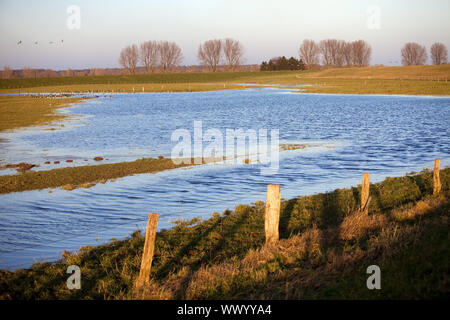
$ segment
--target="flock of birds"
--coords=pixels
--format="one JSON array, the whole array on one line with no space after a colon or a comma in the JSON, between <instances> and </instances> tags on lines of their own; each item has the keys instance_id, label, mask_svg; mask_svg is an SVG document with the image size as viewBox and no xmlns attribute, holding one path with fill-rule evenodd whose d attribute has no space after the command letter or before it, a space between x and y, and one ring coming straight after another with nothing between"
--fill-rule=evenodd
<instances>
[{"instance_id":1,"label":"flock of birds","mask_svg":"<svg viewBox=\"0 0 450 320\"><path fill-rule=\"evenodd\" d=\"M21 45L23 43L22 40L21 40L17 42L17 45ZM57 41L49 41L49 44L53 44L58 42ZM38 43L38 41L35 41L34 44L37 45ZM63 40L59 41L62 43L65 41Z\"/></svg>"}]
</instances>

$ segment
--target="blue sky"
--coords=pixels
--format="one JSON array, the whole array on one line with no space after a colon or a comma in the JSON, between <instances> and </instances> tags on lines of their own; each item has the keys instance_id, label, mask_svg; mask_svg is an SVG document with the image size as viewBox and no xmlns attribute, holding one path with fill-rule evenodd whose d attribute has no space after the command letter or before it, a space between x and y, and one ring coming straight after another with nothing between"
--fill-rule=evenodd
<instances>
[{"instance_id":1,"label":"blue sky","mask_svg":"<svg viewBox=\"0 0 450 320\"><path fill-rule=\"evenodd\" d=\"M410 41L419 42L428 48L436 41L443 42L450 50L450 0L318 0L310 1L288 0L157 0L139 1L95 0L85 1L67 0L51 1L0 0L0 67L7 65L15 68L30 67L61 69L69 68L117 67L120 50L126 45L147 40L167 40L177 42L182 49L186 65L197 64L196 54L199 43L209 39L230 37L240 40L246 49L247 63L257 63L278 55L297 56L299 46L303 39L316 39L335 38L349 40L365 39L373 46L372 64L394 65L400 63L400 50L403 44ZM76 4L81 10L80 30L68 30L66 23L69 16L66 8ZM380 9L380 29L367 28L368 10L372 5ZM21 39L22 45L16 45Z\"/></svg>"}]
</instances>

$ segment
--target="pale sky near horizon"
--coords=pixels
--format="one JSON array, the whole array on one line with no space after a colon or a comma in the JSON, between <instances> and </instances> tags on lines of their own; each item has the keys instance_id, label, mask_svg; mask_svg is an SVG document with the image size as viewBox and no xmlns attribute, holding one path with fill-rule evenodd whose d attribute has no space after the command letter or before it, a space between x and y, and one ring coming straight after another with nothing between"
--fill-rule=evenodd
<instances>
[{"instance_id":1,"label":"pale sky near horizon","mask_svg":"<svg viewBox=\"0 0 450 320\"><path fill-rule=\"evenodd\" d=\"M371 64L400 65L400 50L405 42L417 42L426 46L428 51L433 42L443 42L450 51L450 0L318 0L310 1L288 0L174 0L156 1L130 0L126 1L108 0L68 0L50 1L0 0L0 68L7 65L15 69L26 66L59 70L68 68L77 69L96 67L118 67L118 57L121 49L129 44L142 42L146 40L164 40L175 41L182 48L184 59L182 65L199 64L196 57L199 44L205 40L230 37L240 40L245 47L247 64L256 64L276 56L298 56L298 48L303 39L321 40L328 38L335 38L349 41L363 39L369 42L373 49ZM70 30L67 26L67 9L71 4L80 7L80 29ZM379 7L380 29L369 28L366 23L373 20L367 10L374 6Z\"/></svg>"}]
</instances>

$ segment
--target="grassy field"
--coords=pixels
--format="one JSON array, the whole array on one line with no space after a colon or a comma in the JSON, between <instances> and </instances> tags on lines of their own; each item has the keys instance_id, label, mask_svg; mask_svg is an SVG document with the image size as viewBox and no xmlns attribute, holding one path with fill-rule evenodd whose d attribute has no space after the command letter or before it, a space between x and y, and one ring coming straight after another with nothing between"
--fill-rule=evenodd
<instances>
[{"instance_id":1,"label":"grassy field","mask_svg":"<svg viewBox=\"0 0 450 320\"><path fill-rule=\"evenodd\" d=\"M263 76L253 79L247 79L246 83L271 84L311 85L304 88L304 92L309 93L355 94L395 94L418 95L439 95L446 96L450 95L450 65L443 65L441 66L382 67L348 68L329 69L321 71L305 72L293 72Z\"/></svg>"},{"instance_id":2,"label":"grassy field","mask_svg":"<svg viewBox=\"0 0 450 320\"><path fill-rule=\"evenodd\" d=\"M329 69L304 75L304 77L322 78L363 79L371 79L412 80L424 80L443 81L450 80L450 65L432 65L430 66L407 66L385 67L373 67L351 68L345 68Z\"/></svg>"},{"instance_id":3,"label":"grassy field","mask_svg":"<svg viewBox=\"0 0 450 320\"><path fill-rule=\"evenodd\" d=\"M90 98L54 98L38 97L16 96L0 96L0 132L8 130L31 126L50 124L63 119L68 116L56 112L56 110L74 103L78 103Z\"/></svg>"},{"instance_id":4,"label":"grassy field","mask_svg":"<svg viewBox=\"0 0 450 320\"><path fill-rule=\"evenodd\" d=\"M296 198L282 201L280 223L280 241L274 245L264 246L264 203L258 202L251 206L239 205L235 209L213 214L208 220L177 221L172 229L158 231L156 238L155 255L151 272L151 283L140 293L133 289L134 281L138 277L144 241L142 234L137 231L126 240L115 240L97 247L87 246L74 253L65 252L62 259L55 263L36 263L30 268L10 272L4 270L0 272L0 298L7 299L278 299L424 299L449 297L448 274L450 262L448 230L450 226L449 214L450 168L441 171L442 193L439 197L432 197L432 175L430 171L398 178L389 178L382 182L371 185L371 201L368 216L357 213L361 188L338 189L332 192ZM66 286L66 267L73 264L81 267L82 285L80 290L68 290ZM375 263L381 267L381 290L368 290L366 286L366 267Z\"/></svg>"},{"instance_id":5,"label":"grassy field","mask_svg":"<svg viewBox=\"0 0 450 320\"><path fill-rule=\"evenodd\" d=\"M265 72L237 72L161 74L117 76L101 76L67 77L27 79L0 79L0 93L25 92L125 92L181 92L223 90L241 88L238 84L244 83L259 84L270 84L311 85L306 88L304 92L313 93L368 94L398 94L421 95L450 95L450 65L435 66L379 67L349 68L341 68L318 71L287 71Z\"/></svg>"},{"instance_id":6,"label":"grassy field","mask_svg":"<svg viewBox=\"0 0 450 320\"><path fill-rule=\"evenodd\" d=\"M137 160L130 162L126 162L107 164L79 166L80 167L69 167L43 171L29 171L14 175L4 175L0 176L0 194L5 193L61 187L66 190L72 190L79 187L88 188L98 183L105 183L106 181L131 175L145 173L152 173L188 166L187 164L181 164L177 165L170 159L160 159L146 158Z\"/></svg>"},{"instance_id":7,"label":"grassy field","mask_svg":"<svg viewBox=\"0 0 450 320\"><path fill-rule=\"evenodd\" d=\"M133 92L134 87L136 92L142 92L142 86L145 92L190 91L203 91L228 89L227 84L232 86L236 83L241 83L241 79L255 79L266 76L263 72L218 72L216 73L187 73L136 75L110 76L61 77L31 79L33 78L17 79L0 79L0 93L19 92L58 92L63 91L67 92L74 91L96 91ZM287 73L280 70L280 72L274 72L274 75L282 75Z\"/></svg>"}]
</instances>

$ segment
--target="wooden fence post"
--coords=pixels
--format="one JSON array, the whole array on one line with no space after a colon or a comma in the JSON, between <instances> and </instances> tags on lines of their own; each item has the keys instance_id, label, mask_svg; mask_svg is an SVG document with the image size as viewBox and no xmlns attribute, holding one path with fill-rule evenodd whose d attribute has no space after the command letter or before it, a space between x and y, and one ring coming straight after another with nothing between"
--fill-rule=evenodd
<instances>
[{"instance_id":1,"label":"wooden fence post","mask_svg":"<svg viewBox=\"0 0 450 320\"><path fill-rule=\"evenodd\" d=\"M440 159L435 159L434 163L433 180L433 195L436 196L440 193L441 189L440 174Z\"/></svg>"},{"instance_id":2,"label":"wooden fence post","mask_svg":"<svg viewBox=\"0 0 450 320\"><path fill-rule=\"evenodd\" d=\"M154 248L159 214L154 213L150 213L148 217L145 239L144 249L141 264L140 272L139 277L136 284L137 287L141 287L149 281L150 275L151 266L154 252Z\"/></svg>"},{"instance_id":3,"label":"wooden fence post","mask_svg":"<svg viewBox=\"0 0 450 320\"><path fill-rule=\"evenodd\" d=\"M370 201L369 192L370 185L369 178L369 173L365 172L367 173L363 173L363 178L361 194L361 206L360 211L364 213L364 214L368 214L369 202Z\"/></svg>"},{"instance_id":4,"label":"wooden fence post","mask_svg":"<svg viewBox=\"0 0 450 320\"><path fill-rule=\"evenodd\" d=\"M280 185L268 185L267 190L266 200L265 217L265 226L266 244L275 242L279 240L279 229L280 207Z\"/></svg>"}]
</instances>

